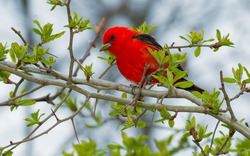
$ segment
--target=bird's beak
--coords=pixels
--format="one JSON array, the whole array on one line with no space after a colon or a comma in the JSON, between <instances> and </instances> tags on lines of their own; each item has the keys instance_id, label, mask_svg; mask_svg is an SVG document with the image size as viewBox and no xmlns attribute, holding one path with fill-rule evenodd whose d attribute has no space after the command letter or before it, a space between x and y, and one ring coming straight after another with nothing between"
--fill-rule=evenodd
<instances>
[{"instance_id":1,"label":"bird's beak","mask_svg":"<svg viewBox=\"0 0 250 156\"><path fill-rule=\"evenodd\" d=\"M109 43L105 43L107 44L103 44L101 47L100 52L103 51L108 50L108 48L112 45Z\"/></svg>"}]
</instances>

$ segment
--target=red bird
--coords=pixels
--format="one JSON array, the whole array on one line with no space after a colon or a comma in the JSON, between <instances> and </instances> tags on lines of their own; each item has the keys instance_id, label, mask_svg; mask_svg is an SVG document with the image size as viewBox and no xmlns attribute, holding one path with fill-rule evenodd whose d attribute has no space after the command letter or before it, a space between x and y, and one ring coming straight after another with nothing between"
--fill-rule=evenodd
<instances>
[{"instance_id":1,"label":"red bird","mask_svg":"<svg viewBox=\"0 0 250 156\"><path fill-rule=\"evenodd\" d=\"M154 50L158 50L162 49L162 46L156 42L156 40L150 35L141 33L141 32L124 27L115 26L106 30L103 36L103 45L100 51L109 50L109 52L113 54L116 58L117 67L123 76L128 80L138 85L142 78L144 70L146 65L149 65L145 76L149 76L152 72L156 71L159 65L155 58L151 54L148 50L148 48ZM204 90L194 85L190 88L186 89L189 90L203 92ZM166 68L169 65L165 65ZM154 80L150 83L155 82Z\"/></svg>"}]
</instances>

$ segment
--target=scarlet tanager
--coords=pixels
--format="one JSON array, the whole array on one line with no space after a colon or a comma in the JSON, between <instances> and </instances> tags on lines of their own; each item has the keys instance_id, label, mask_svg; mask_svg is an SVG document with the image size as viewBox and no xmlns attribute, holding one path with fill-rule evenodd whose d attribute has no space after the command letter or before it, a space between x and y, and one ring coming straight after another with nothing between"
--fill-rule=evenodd
<instances>
[{"instance_id":1,"label":"scarlet tanager","mask_svg":"<svg viewBox=\"0 0 250 156\"><path fill-rule=\"evenodd\" d=\"M151 54L148 49L157 50L162 49L162 45L158 44L154 37L150 35L141 33L141 32L127 28L127 27L116 26L105 30L102 43L104 44L100 50L101 51L107 50L115 56L116 60L117 66L122 75L128 80L138 85L143 76L143 73L146 65L149 66L146 72L145 77L149 76L152 72L156 71L159 65L155 58ZM191 87L185 90L203 92L204 90L194 85ZM156 80L147 81L149 84L156 83ZM185 79L181 79L180 81L185 81ZM165 65L167 69L168 64ZM179 69L183 70L180 66ZM155 79L151 77L150 79Z\"/></svg>"}]
</instances>

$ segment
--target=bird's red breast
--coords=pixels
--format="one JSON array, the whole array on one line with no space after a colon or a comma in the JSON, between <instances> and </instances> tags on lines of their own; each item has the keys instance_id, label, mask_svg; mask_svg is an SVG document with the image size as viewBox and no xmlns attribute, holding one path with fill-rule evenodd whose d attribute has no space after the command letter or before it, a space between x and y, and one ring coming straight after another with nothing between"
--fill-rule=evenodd
<instances>
[{"instance_id":1,"label":"bird's red breast","mask_svg":"<svg viewBox=\"0 0 250 156\"><path fill-rule=\"evenodd\" d=\"M141 81L143 74L144 69L147 64L149 67L147 71L146 76L153 72L157 69L159 65L155 59L148 50L149 47L153 50L158 50L162 48L155 40L152 36L145 34L141 33L141 32L124 27L114 27L107 29L103 36L103 44L109 46L105 48L115 55L118 68L122 75L128 80L137 84Z\"/></svg>"}]
</instances>

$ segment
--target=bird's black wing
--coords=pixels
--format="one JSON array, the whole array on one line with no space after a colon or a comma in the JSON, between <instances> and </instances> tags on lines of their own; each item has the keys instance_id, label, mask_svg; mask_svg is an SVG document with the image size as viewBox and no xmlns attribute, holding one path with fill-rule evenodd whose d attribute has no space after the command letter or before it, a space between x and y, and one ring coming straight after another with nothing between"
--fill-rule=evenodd
<instances>
[{"instance_id":1,"label":"bird's black wing","mask_svg":"<svg viewBox=\"0 0 250 156\"><path fill-rule=\"evenodd\" d=\"M137 39L143 42L153 46L157 49L159 50L163 48L162 47L155 39L155 38L149 35L145 34L138 34L136 35L135 35L131 38L136 39Z\"/></svg>"}]
</instances>

